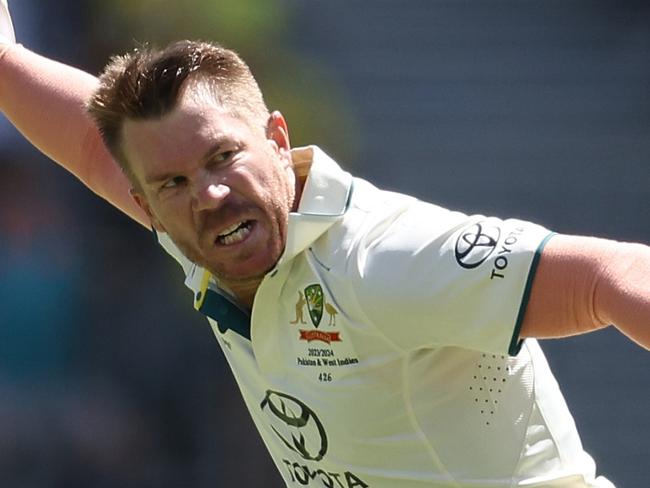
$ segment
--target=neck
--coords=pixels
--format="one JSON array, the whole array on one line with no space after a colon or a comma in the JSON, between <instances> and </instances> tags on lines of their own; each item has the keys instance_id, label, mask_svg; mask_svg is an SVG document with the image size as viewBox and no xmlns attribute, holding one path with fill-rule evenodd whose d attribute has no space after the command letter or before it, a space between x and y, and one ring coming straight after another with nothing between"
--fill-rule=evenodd
<instances>
[{"instance_id":1,"label":"neck","mask_svg":"<svg viewBox=\"0 0 650 488\"><path fill-rule=\"evenodd\" d=\"M246 282L233 284L231 283L223 283L223 285L237 300L238 304L248 309L249 311L252 310L255 295L262 280L252 280Z\"/></svg>"},{"instance_id":2,"label":"neck","mask_svg":"<svg viewBox=\"0 0 650 488\"><path fill-rule=\"evenodd\" d=\"M312 161L310 157L305 158L301 158L294 152L292 155L292 167L295 178L295 191L292 209L294 212L298 209L303 189L305 184L311 167Z\"/></svg>"}]
</instances>

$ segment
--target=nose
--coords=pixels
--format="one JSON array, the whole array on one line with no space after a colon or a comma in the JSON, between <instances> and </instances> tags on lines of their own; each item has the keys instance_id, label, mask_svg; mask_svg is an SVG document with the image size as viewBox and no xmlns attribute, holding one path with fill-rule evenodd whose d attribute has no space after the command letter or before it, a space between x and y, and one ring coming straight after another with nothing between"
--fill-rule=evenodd
<instances>
[{"instance_id":1,"label":"nose","mask_svg":"<svg viewBox=\"0 0 650 488\"><path fill-rule=\"evenodd\" d=\"M208 183L195 191L193 205L195 211L210 210L217 208L220 206L230 193L230 189L227 185L221 184Z\"/></svg>"}]
</instances>

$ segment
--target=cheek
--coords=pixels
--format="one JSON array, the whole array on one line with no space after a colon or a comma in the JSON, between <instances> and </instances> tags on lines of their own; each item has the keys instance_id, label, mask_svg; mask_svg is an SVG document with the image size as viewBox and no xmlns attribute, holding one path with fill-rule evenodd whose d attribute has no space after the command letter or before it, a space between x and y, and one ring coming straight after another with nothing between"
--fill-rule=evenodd
<instances>
[{"instance_id":1,"label":"cheek","mask_svg":"<svg viewBox=\"0 0 650 488\"><path fill-rule=\"evenodd\" d=\"M159 202L156 206L152 208L154 216L165 229L165 231L171 234L181 231L193 225L191 209L189 202L185 202L183 198L174 197L168 199L163 202Z\"/></svg>"},{"instance_id":2,"label":"cheek","mask_svg":"<svg viewBox=\"0 0 650 488\"><path fill-rule=\"evenodd\" d=\"M260 175L257 175L258 181L263 182L260 186L267 192L270 194L269 199L275 202L285 204L291 197L290 191L291 187L291 183L289 180L289 173L286 168L279 166L283 162L277 159L276 163L265 169L267 171L260 171Z\"/></svg>"},{"instance_id":3,"label":"cheek","mask_svg":"<svg viewBox=\"0 0 650 488\"><path fill-rule=\"evenodd\" d=\"M265 168L253 167L243 167L233 173L226 183L238 194L242 197L256 205L264 207L273 206L280 196L278 181L277 176Z\"/></svg>"}]
</instances>

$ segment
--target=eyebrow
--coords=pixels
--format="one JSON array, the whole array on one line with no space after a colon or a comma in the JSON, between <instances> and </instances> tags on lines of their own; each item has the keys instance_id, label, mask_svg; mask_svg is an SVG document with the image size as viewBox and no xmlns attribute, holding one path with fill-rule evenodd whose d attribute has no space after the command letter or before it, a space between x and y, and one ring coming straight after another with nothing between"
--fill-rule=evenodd
<instances>
[{"instance_id":1,"label":"eyebrow","mask_svg":"<svg viewBox=\"0 0 650 488\"><path fill-rule=\"evenodd\" d=\"M220 152L225 144L226 136L218 136L215 143L208 149L200 160L201 163L205 163L210 159L216 154ZM166 180L179 175L178 171L172 172L155 173L144 178L144 182L148 185L152 185Z\"/></svg>"}]
</instances>

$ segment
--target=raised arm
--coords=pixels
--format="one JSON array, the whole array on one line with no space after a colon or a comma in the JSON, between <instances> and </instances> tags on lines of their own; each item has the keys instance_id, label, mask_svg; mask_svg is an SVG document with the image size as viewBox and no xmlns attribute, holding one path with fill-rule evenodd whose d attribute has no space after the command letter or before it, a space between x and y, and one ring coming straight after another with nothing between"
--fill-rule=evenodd
<instances>
[{"instance_id":1,"label":"raised arm","mask_svg":"<svg viewBox=\"0 0 650 488\"><path fill-rule=\"evenodd\" d=\"M96 128L83 107L97 85L96 78L85 72L40 56L12 42L6 27L11 25L7 16L0 15L0 29L4 25L4 32L0 32L0 40L4 34L5 43L0 44L0 109L24 136L42 152L72 173L94 192L143 225L150 227L148 218L132 199L129 192L130 184L106 149ZM0 14L6 13L6 1L0 0Z\"/></svg>"},{"instance_id":2,"label":"raised arm","mask_svg":"<svg viewBox=\"0 0 650 488\"><path fill-rule=\"evenodd\" d=\"M650 247L639 244L624 243L588 237L557 235L550 240L543 251L534 280L520 335L524 337L548 338L580 334L612 325L643 347L650 350Z\"/></svg>"}]
</instances>

